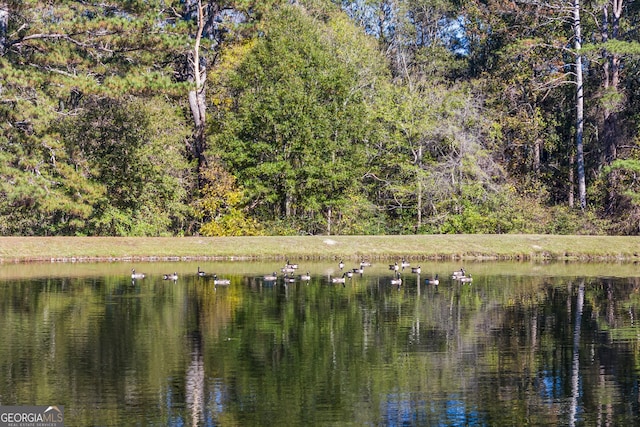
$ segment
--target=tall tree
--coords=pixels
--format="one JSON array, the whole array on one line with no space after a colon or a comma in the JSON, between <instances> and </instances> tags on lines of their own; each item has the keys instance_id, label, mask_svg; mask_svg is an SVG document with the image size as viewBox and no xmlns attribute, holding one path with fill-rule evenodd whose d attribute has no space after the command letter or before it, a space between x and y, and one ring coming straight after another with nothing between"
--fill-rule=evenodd
<instances>
[{"instance_id":1,"label":"tall tree","mask_svg":"<svg viewBox=\"0 0 640 427\"><path fill-rule=\"evenodd\" d=\"M583 83L582 46L582 39L581 20L580 16L581 6L580 0L573 0L573 31L575 55L575 67L576 101L575 107L576 115L576 155L579 203L582 210L586 209L586 184L584 162L583 136L584 132L584 88Z\"/></svg>"},{"instance_id":2,"label":"tall tree","mask_svg":"<svg viewBox=\"0 0 640 427\"><path fill-rule=\"evenodd\" d=\"M622 62L622 54L615 50L609 50L605 48L603 54L602 75L602 86L605 104L603 108L603 143L605 155L605 163L609 164L617 158L617 143L620 136L619 123L618 124L620 106L624 101L619 87ZM602 7L602 42L606 45L611 41L618 41L620 37L620 23L623 10L623 0L608 0Z\"/></svg>"},{"instance_id":3,"label":"tall tree","mask_svg":"<svg viewBox=\"0 0 640 427\"><path fill-rule=\"evenodd\" d=\"M188 97L189 106L194 127L193 136L188 143L188 151L190 155L196 162L196 175L200 175L207 165L206 153L207 149L207 81L208 71L214 67L227 39L232 39L237 37L245 31L241 27L251 28L260 18L264 12L280 2L276 0L269 1L241 0L188 0L183 2L183 10L182 19L193 26L190 36L190 45L188 51L178 57L177 70L176 74L179 80L188 82L189 86ZM199 187L205 182L199 180Z\"/></svg>"},{"instance_id":4,"label":"tall tree","mask_svg":"<svg viewBox=\"0 0 640 427\"><path fill-rule=\"evenodd\" d=\"M186 187L182 183L189 180L188 167L182 145L188 129L179 110L159 97L148 103L135 99L118 102L106 99L94 99L78 115L62 121L60 131L73 166L90 182L103 188L101 197L92 204L92 213L85 232L101 235L163 235L182 224L189 213L186 206Z\"/></svg>"},{"instance_id":5,"label":"tall tree","mask_svg":"<svg viewBox=\"0 0 640 427\"><path fill-rule=\"evenodd\" d=\"M8 18L3 45L1 74L3 83L0 112L5 120L3 136L0 141L8 156L3 174L7 182L20 181L29 184L6 187L4 191L8 202L1 210L9 216L24 211L24 217L37 219L39 225L35 227L15 222L11 232L56 233L89 233L89 219L96 214L95 203L103 198L103 186L77 168L65 145L65 133L61 133L58 122L68 117L86 116L87 110L97 107L93 100L100 98L103 105L119 105L126 98L133 96L145 98L161 91L171 97L185 96L184 89L172 82L173 71L168 61L160 61L176 53L175 47L183 37L179 32L168 31L173 17L159 2L115 2L108 7L80 2L61 2L50 4L29 0L4 2ZM45 194L52 202L43 203L45 199L39 196L37 203L30 202L34 194ZM87 134L77 140L90 142L92 129L87 129ZM154 120L163 120L154 115Z\"/></svg>"},{"instance_id":6,"label":"tall tree","mask_svg":"<svg viewBox=\"0 0 640 427\"><path fill-rule=\"evenodd\" d=\"M194 139L192 153L198 164L198 175L201 168L206 165L206 160L204 154L206 147L205 131L206 119L206 104L205 87L207 72L207 66L205 58L201 54L201 45L205 23L205 18L204 7L201 0L198 0L196 4L196 16L197 28L192 51L188 54L189 62L189 80L194 85L190 88L188 97L190 107L194 122ZM208 9L206 16L211 17L216 16L218 10L217 3L213 2Z\"/></svg>"},{"instance_id":7,"label":"tall tree","mask_svg":"<svg viewBox=\"0 0 640 427\"><path fill-rule=\"evenodd\" d=\"M271 16L261 35L225 83L228 91L222 95L234 101L231 106L223 100L216 103L222 107L218 125L221 131L216 138L216 151L235 174L253 202L254 210L263 220L284 220L307 233L335 232L349 194L357 192L357 179L364 161L361 142L367 138L366 99L380 73L375 67L375 52L365 39L349 28L345 20L329 21L333 27L313 18L299 6L285 6ZM357 46L347 44L354 36L362 43Z\"/></svg>"}]
</instances>

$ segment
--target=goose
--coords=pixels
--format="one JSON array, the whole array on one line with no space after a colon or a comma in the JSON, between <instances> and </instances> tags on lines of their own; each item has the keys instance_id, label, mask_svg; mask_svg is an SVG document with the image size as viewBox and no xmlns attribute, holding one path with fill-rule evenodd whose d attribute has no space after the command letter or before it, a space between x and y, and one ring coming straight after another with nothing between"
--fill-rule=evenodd
<instances>
[{"instance_id":1,"label":"goose","mask_svg":"<svg viewBox=\"0 0 640 427\"><path fill-rule=\"evenodd\" d=\"M395 277L396 278L392 278L390 282L392 285L396 285L400 286L402 284L402 280L398 273Z\"/></svg>"},{"instance_id":2,"label":"goose","mask_svg":"<svg viewBox=\"0 0 640 427\"><path fill-rule=\"evenodd\" d=\"M426 284L430 284L437 285L439 284L439 276L437 273L434 278L435 279L427 279L425 280Z\"/></svg>"},{"instance_id":3,"label":"goose","mask_svg":"<svg viewBox=\"0 0 640 427\"><path fill-rule=\"evenodd\" d=\"M230 279L218 279L218 277L216 273L215 275L214 273L213 278L214 285L229 285L230 283Z\"/></svg>"},{"instance_id":4,"label":"goose","mask_svg":"<svg viewBox=\"0 0 640 427\"><path fill-rule=\"evenodd\" d=\"M306 272L306 274L301 275L300 278L301 281L310 281L311 279L310 273L308 272Z\"/></svg>"},{"instance_id":5,"label":"goose","mask_svg":"<svg viewBox=\"0 0 640 427\"><path fill-rule=\"evenodd\" d=\"M294 269L298 269L298 264L291 264L290 265L289 260L287 260L285 266L286 268L290 268L296 270Z\"/></svg>"},{"instance_id":6,"label":"goose","mask_svg":"<svg viewBox=\"0 0 640 427\"><path fill-rule=\"evenodd\" d=\"M286 266L281 269L281 272L286 274L287 273L292 273L296 270L295 269L288 266Z\"/></svg>"},{"instance_id":7,"label":"goose","mask_svg":"<svg viewBox=\"0 0 640 427\"><path fill-rule=\"evenodd\" d=\"M199 277L205 277L206 275L207 274L203 271L201 271L199 265L198 268L197 273Z\"/></svg>"},{"instance_id":8,"label":"goose","mask_svg":"<svg viewBox=\"0 0 640 427\"><path fill-rule=\"evenodd\" d=\"M131 273L131 278L132 280L141 279L145 278L145 274L143 273L136 273L134 268L133 270L132 268Z\"/></svg>"},{"instance_id":9,"label":"goose","mask_svg":"<svg viewBox=\"0 0 640 427\"><path fill-rule=\"evenodd\" d=\"M458 279L465 276L465 272L464 268L461 268L461 269L452 273L452 279Z\"/></svg>"},{"instance_id":10,"label":"goose","mask_svg":"<svg viewBox=\"0 0 640 427\"><path fill-rule=\"evenodd\" d=\"M413 267L412 269L412 273L421 274L421 267L419 266L417 267Z\"/></svg>"},{"instance_id":11,"label":"goose","mask_svg":"<svg viewBox=\"0 0 640 427\"><path fill-rule=\"evenodd\" d=\"M389 270L392 270L397 272L399 270L399 266L397 262L393 263L395 264L390 264L389 266Z\"/></svg>"},{"instance_id":12,"label":"goose","mask_svg":"<svg viewBox=\"0 0 640 427\"><path fill-rule=\"evenodd\" d=\"M345 284L346 282L346 273L341 276L343 277L335 277L331 278L331 283L340 283Z\"/></svg>"},{"instance_id":13,"label":"goose","mask_svg":"<svg viewBox=\"0 0 640 427\"><path fill-rule=\"evenodd\" d=\"M410 265L410 263L403 258L401 262L401 266L403 270L407 267L411 266Z\"/></svg>"},{"instance_id":14,"label":"goose","mask_svg":"<svg viewBox=\"0 0 640 427\"><path fill-rule=\"evenodd\" d=\"M348 278L352 278L354 273L353 271L349 271L345 273Z\"/></svg>"},{"instance_id":15,"label":"goose","mask_svg":"<svg viewBox=\"0 0 640 427\"><path fill-rule=\"evenodd\" d=\"M340 270L343 270L344 266L344 263L342 259L339 263L339 266Z\"/></svg>"},{"instance_id":16,"label":"goose","mask_svg":"<svg viewBox=\"0 0 640 427\"><path fill-rule=\"evenodd\" d=\"M170 280L177 281L178 277L177 272L172 273L174 274L164 274L163 277L164 280Z\"/></svg>"},{"instance_id":17,"label":"goose","mask_svg":"<svg viewBox=\"0 0 640 427\"><path fill-rule=\"evenodd\" d=\"M473 281L471 274L467 275L469 276L463 276L460 278L458 279L462 282L469 283Z\"/></svg>"},{"instance_id":18,"label":"goose","mask_svg":"<svg viewBox=\"0 0 640 427\"><path fill-rule=\"evenodd\" d=\"M365 260L363 260L360 262L360 266L361 268L363 267L367 267L371 266L371 263Z\"/></svg>"},{"instance_id":19,"label":"goose","mask_svg":"<svg viewBox=\"0 0 640 427\"><path fill-rule=\"evenodd\" d=\"M275 272L271 273L273 274L263 276L263 280L272 282L277 280L277 273Z\"/></svg>"},{"instance_id":20,"label":"goose","mask_svg":"<svg viewBox=\"0 0 640 427\"><path fill-rule=\"evenodd\" d=\"M353 271L352 269L353 273L360 274L362 277L364 270L364 269L362 265L358 268L354 268Z\"/></svg>"},{"instance_id":21,"label":"goose","mask_svg":"<svg viewBox=\"0 0 640 427\"><path fill-rule=\"evenodd\" d=\"M287 283L295 283L295 277L291 276L284 275L284 282Z\"/></svg>"}]
</instances>

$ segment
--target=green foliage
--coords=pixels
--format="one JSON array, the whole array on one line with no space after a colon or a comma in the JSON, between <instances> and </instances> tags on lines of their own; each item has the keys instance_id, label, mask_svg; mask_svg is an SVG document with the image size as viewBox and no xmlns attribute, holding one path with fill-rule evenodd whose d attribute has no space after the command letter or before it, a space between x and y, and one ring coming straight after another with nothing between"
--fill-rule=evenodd
<instances>
[{"instance_id":1,"label":"green foliage","mask_svg":"<svg viewBox=\"0 0 640 427\"><path fill-rule=\"evenodd\" d=\"M625 8L617 34L602 35L603 26L584 13L584 53L589 59L585 93L585 129L590 211L579 214L566 206L572 184L574 117L567 30L559 11L544 4L467 2L463 11L447 1L365 2L350 5L349 16L338 8L350 3L318 0L292 2L235 0L214 3L226 12L209 22L202 46L207 58L208 129L209 159L224 168L202 193L195 190L201 177L188 161L193 133L186 97L189 77L185 75L195 27L192 1L115 1L106 6L89 2L5 1L8 19L0 52L0 234L58 234L155 235L191 233L218 235L269 233L282 234L467 233L472 232L639 233L640 199L636 181L636 144L640 104L632 95L638 88L638 42L632 38L638 10ZM585 11L598 11L607 5L584 4ZM447 24L462 24L454 34Z\"/></svg>"},{"instance_id":2,"label":"green foliage","mask_svg":"<svg viewBox=\"0 0 640 427\"><path fill-rule=\"evenodd\" d=\"M432 222L423 232L434 233L473 234L477 233L494 234L514 233L523 234L558 234L565 235L574 234L578 235L583 234L592 235L603 234L611 225L601 219L592 211L583 212L563 206L546 207L537 199L535 194L528 196L520 195L513 186L505 186L503 190L497 193L487 193L477 186L465 186L461 198L451 201L448 212L457 212L445 216L441 222Z\"/></svg>"},{"instance_id":3,"label":"green foliage","mask_svg":"<svg viewBox=\"0 0 640 427\"><path fill-rule=\"evenodd\" d=\"M263 34L225 82L228 95L236 101L229 110L224 102L220 102L219 119L216 126L221 131L215 138L213 151L223 159L245 189L261 222L297 217L310 224L296 227L302 232L316 233L328 230L331 211L336 215L354 189L364 161L360 141L366 138L367 125L364 83L376 77L376 71L362 66L371 63L366 50L357 51L347 44L345 31L354 31L343 21L337 22L335 27L329 27L307 16L297 7L283 7L267 21Z\"/></svg>"},{"instance_id":4,"label":"green foliage","mask_svg":"<svg viewBox=\"0 0 640 427\"><path fill-rule=\"evenodd\" d=\"M611 216L617 220L611 230L617 234L630 234L635 235L640 234L640 184L637 179L640 173L640 160L635 158L619 159L611 163L608 167L604 168L603 178L597 187L603 199L607 201L611 212Z\"/></svg>"},{"instance_id":5,"label":"green foliage","mask_svg":"<svg viewBox=\"0 0 640 427\"><path fill-rule=\"evenodd\" d=\"M585 54L596 54L600 52L604 49L606 52L621 55L640 55L640 43L636 41L628 41L617 39L610 39L605 42L596 44L592 43L583 44L582 49Z\"/></svg>"},{"instance_id":6,"label":"green foliage","mask_svg":"<svg viewBox=\"0 0 640 427\"><path fill-rule=\"evenodd\" d=\"M160 235L170 233L173 224L182 222L188 210L185 205L188 182L187 173L188 167L183 152L183 141L186 136L186 127L178 111L160 99L154 99L147 103L137 100L121 102L103 99L90 103L84 113L74 118L62 121L59 126L64 138L71 162L84 178L104 186L104 195L95 205L88 232L92 234L111 235Z\"/></svg>"},{"instance_id":7,"label":"green foliage","mask_svg":"<svg viewBox=\"0 0 640 427\"><path fill-rule=\"evenodd\" d=\"M142 235L167 233L182 225L187 211L184 202L191 180L183 174L186 165L182 157L182 149L188 129L175 108L158 99L147 105L144 99L124 101L130 95L146 95L163 91L168 94L185 91L170 81L173 71L161 60L176 50L167 47L177 40L187 41L187 34L164 33L158 24L164 17L148 11L147 7L160 9L159 2L145 2L145 9L139 3L121 2L109 8L76 2L59 2L54 5L45 5L39 2L8 3L8 29L0 73L3 81L0 111L5 123L3 129L5 138L0 141L7 154L2 171L6 184L1 191L7 196L0 206L2 234L125 234ZM164 161L177 159L184 164L176 167L175 163L168 170Z\"/></svg>"},{"instance_id":8,"label":"green foliage","mask_svg":"<svg viewBox=\"0 0 640 427\"><path fill-rule=\"evenodd\" d=\"M128 1L115 3L108 8L87 3L71 2L60 2L51 7L40 2L29 1L9 9L9 42L6 56L28 76L22 83L44 89L49 95L65 98L71 88L84 94L120 95L165 90L169 90L172 84L168 77L174 73L162 59L183 48L188 40L188 32L171 31L169 26L158 25L164 20L168 23L176 19L171 10L181 10L180 2L145 2L146 8L141 8Z\"/></svg>"},{"instance_id":9,"label":"green foliage","mask_svg":"<svg viewBox=\"0 0 640 427\"><path fill-rule=\"evenodd\" d=\"M100 186L90 182L80 175L68 163L68 158L59 133L49 125L55 111L52 102L46 98L40 99L38 90L17 85L9 79L2 93L8 97L12 97L11 101L0 103L0 117L2 117L2 136L0 136L0 149L2 153L0 167L2 201L0 201L0 233L5 234L40 235L81 233L93 209L92 204L104 193ZM12 68L8 66L1 70L11 74Z\"/></svg>"},{"instance_id":10,"label":"green foliage","mask_svg":"<svg viewBox=\"0 0 640 427\"><path fill-rule=\"evenodd\" d=\"M507 233L512 231L513 224L505 209L509 199L508 194L497 194L487 193L480 184L463 186L459 197L450 201L452 205L450 209L457 213L448 215L436 231L444 234Z\"/></svg>"},{"instance_id":11,"label":"green foliage","mask_svg":"<svg viewBox=\"0 0 640 427\"><path fill-rule=\"evenodd\" d=\"M257 235L261 234L261 228L257 221L247 216L243 205L245 201L243 190L236 185L235 177L225 171L217 160L212 160L210 164L202 173L202 178L205 182L202 191L202 196L195 204L196 215L204 222L200 229L200 233L205 236L230 236Z\"/></svg>"},{"instance_id":12,"label":"green foliage","mask_svg":"<svg viewBox=\"0 0 640 427\"><path fill-rule=\"evenodd\" d=\"M640 173L640 161L636 159L620 159L613 162L609 167L605 168L605 173L610 173L615 170L620 170L630 174L635 174Z\"/></svg>"}]
</instances>

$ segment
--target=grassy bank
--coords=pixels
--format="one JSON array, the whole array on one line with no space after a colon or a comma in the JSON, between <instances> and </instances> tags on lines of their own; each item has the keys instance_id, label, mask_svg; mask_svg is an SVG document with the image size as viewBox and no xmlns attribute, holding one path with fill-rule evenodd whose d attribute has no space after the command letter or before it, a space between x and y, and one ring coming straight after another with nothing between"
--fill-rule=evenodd
<instances>
[{"instance_id":1,"label":"grassy bank","mask_svg":"<svg viewBox=\"0 0 640 427\"><path fill-rule=\"evenodd\" d=\"M334 258L357 259L362 257L380 259L404 256L412 259L451 260L478 259L571 259L612 261L610 260L640 261L640 237L621 236L501 235L413 235L409 236L331 236L241 237L207 238L202 237L160 238L72 237L0 237L0 262L56 261L102 261L135 260L156 261L182 259L330 259Z\"/></svg>"}]
</instances>

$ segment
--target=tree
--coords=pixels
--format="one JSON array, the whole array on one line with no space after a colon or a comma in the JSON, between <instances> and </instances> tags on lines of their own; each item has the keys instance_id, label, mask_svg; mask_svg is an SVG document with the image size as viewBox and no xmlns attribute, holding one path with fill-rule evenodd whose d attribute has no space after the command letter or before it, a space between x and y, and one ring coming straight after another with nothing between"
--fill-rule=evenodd
<instances>
[{"instance_id":1,"label":"tree","mask_svg":"<svg viewBox=\"0 0 640 427\"><path fill-rule=\"evenodd\" d=\"M586 207L586 185L584 165L584 152L583 145L584 123L584 97L583 76L582 55L581 51L582 43L580 9L580 0L573 0L573 31L575 55L575 60L576 105L575 103L576 113L576 156L578 179L578 189L580 206L583 211Z\"/></svg>"},{"instance_id":2,"label":"tree","mask_svg":"<svg viewBox=\"0 0 640 427\"><path fill-rule=\"evenodd\" d=\"M114 185L116 172L123 158L113 155L123 148L116 144L108 145L113 151L105 153L102 159L101 182L76 163L69 153L100 151L91 138L97 129L80 126L86 135L73 134L77 142L86 146L68 147L72 132L67 132L61 119L79 117L86 119L92 114L99 114L116 105L124 106L132 96L149 99L156 93L162 92L169 96L179 96L185 93L182 87L172 82L173 71L168 65L157 60L175 52L175 44L183 36L167 30L171 15L148 13L149 9L160 11L160 2L117 2L108 7L80 2L61 2L51 5L29 0L21 2L4 2L7 21L3 39L0 73L3 80L1 113L6 120L2 142L8 155L4 177L10 181L30 183L4 189L12 195L6 209L13 214L24 211L24 218L32 218L38 225L17 221L6 228L6 232L71 234L93 232L88 221L96 218L98 201L107 199L105 188L114 188L114 198L126 203L126 199ZM120 136L128 141L141 140L144 133L107 136L104 127L101 137L114 142ZM167 119L151 115L148 109L141 117L146 121L151 117L159 123ZM44 197L36 196L37 202L29 202L33 195L45 195L52 200L43 204ZM103 163L110 158L114 164L107 166ZM156 124L145 122L149 130ZM131 182L129 187L143 184ZM175 129L166 128L165 132L170 133ZM165 121L171 126L172 119Z\"/></svg>"},{"instance_id":3,"label":"tree","mask_svg":"<svg viewBox=\"0 0 640 427\"><path fill-rule=\"evenodd\" d=\"M205 220L199 232L206 236L223 236L256 235L261 233L261 228L257 221L248 217L244 209L245 199L243 190L237 186L235 177L227 172L217 159L210 163L203 172L203 179L205 183L202 190L203 195L196 203L197 214Z\"/></svg>"},{"instance_id":4,"label":"tree","mask_svg":"<svg viewBox=\"0 0 640 427\"><path fill-rule=\"evenodd\" d=\"M389 221L400 228L396 231L421 230L423 223L423 213L432 213L431 207L425 209L423 198L432 206L434 201L429 186L429 181L433 178L434 152L430 151L433 147L437 124L438 113L442 100L437 98L443 94L435 88L411 87L390 84L379 89L376 107L378 117L376 121L383 127L374 150L370 150L368 161L369 167L365 177L370 186L370 194L376 204L386 212Z\"/></svg>"},{"instance_id":5,"label":"tree","mask_svg":"<svg viewBox=\"0 0 640 427\"><path fill-rule=\"evenodd\" d=\"M620 134L618 113L625 97L620 93L620 75L622 64L622 53L617 49L608 49L604 48L602 68L603 112L603 143L605 154L605 163L609 164L617 158L617 145ZM602 41L605 46L611 42L615 45L621 38L620 29L624 0L612 0L606 2L602 7L602 18L601 33Z\"/></svg>"},{"instance_id":6,"label":"tree","mask_svg":"<svg viewBox=\"0 0 640 427\"><path fill-rule=\"evenodd\" d=\"M489 5L494 13L481 13L484 8L479 4L471 22L480 22L472 26L478 34L469 38L474 41L483 40L477 47L472 43L472 52L483 52L474 59L478 67L496 79L495 85L501 98L494 101L506 107L500 120L505 136L519 138L518 145L512 145L513 140L505 144L505 154L509 155L508 159L529 166L522 169L526 178L527 168L538 178L550 179L548 195L556 191L553 187L565 188L564 199L573 206L573 169L577 168L578 194L580 206L584 210L586 206L586 181L584 152L585 112L584 105L585 91L583 78L582 25L580 17L581 6L579 1L569 3L552 1L543 2L523 1L515 5L499 3ZM532 153L532 161L522 162L521 157L511 157L517 147L522 147L525 154ZM568 108L572 109L574 126L570 128L563 125L566 121ZM563 144L562 140L568 140L569 134L573 135L573 147ZM539 181L533 179L527 187L527 191L536 187ZM572 96L567 96L566 89L569 85L574 88ZM486 24L496 30L489 34L484 31ZM546 165L539 163L546 157ZM490 23L484 23L486 15ZM568 48L571 42L574 49ZM542 156L546 147L546 156Z\"/></svg>"},{"instance_id":7,"label":"tree","mask_svg":"<svg viewBox=\"0 0 640 427\"><path fill-rule=\"evenodd\" d=\"M185 0L113 1L108 4L75 1L51 2L0 0L0 233L10 234L152 234L205 232L204 225L219 227L210 233L227 233L245 227L235 219L256 220L272 233L336 233L514 231L529 217L517 204L548 216L566 213L558 204L573 204L574 185L584 221L594 216L586 207L622 222L635 216L636 206L628 190L634 186L640 102L636 99L640 70L636 3L617 0L595 3L572 1L465 2L464 7L446 0L296 0ZM547 230L567 229L560 219ZM636 232L620 223L615 232Z\"/></svg>"},{"instance_id":8,"label":"tree","mask_svg":"<svg viewBox=\"0 0 640 427\"><path fill-rule=\"evenodd\" d=\"M252 210L261 220L290 222L301 233L335 232L335 223L340 220L340 210L349 199L348 195L357 191L357 182L364 160L361 141L366 140L367 124L365 98L375 81L377 71L369 66L375 61L365 59L367 54L374 54L366 44L358 46L359 51L346 44L346 21L335 21L335 28L322 24L308 15L298 6L287 6L271 16L262 34L226 81L227 92L222 95L233 101L231 106L223 100L217 102L221 107L218 125L220 130L215 139L215 151L238 178L251 200Z\"/></svg>"},{"instance_id":9,"label":"tree","mask_svg":"<svg viewBox=\"0 0 640 427\"><path fill-rule=\"evenodd\" d=\"M194 122L195 129L192 153L197 162L197 174L204 165L206 165L204 154L206 148L205 141L206 108L205 85L207 72L206 61L201 55L201 44L205 22L205 18L204 7L201 0L198 0L196 4L196 16L197 28L193 48L188 57L189 80L193 85L189 92L188 99ZM217 4L214 1L208 9L207 17L212 18L216 15Z\"/></svg>"},{"instance_id":10,"label":"tree","mask_svg":"<svg viewBox=\"0 0 640 427\"><path fill-rule=\"evenodd\" d=\"M194 25L190 39L190 45L188 51L178 56L176 60L177 80L187 82L189 86L188 97L189 106L194 127L193 135L188 144L188 151L190 155L196 162L196 175L200 176L202 171L207 165L206 153L207 149L207 94L206 96L208 70L213 68L227 38L233 39L242 33L241 26L250 27L261 17L259 16L279 1L231 0L188 0L183 2L183 9L182 19L186 22Z\"/></svg>"},{"instance_id":11,"label":"tree","mask_svg":"<svg viewBox=\"0 0 640 427\"><path fill-rule=\"evenodd\" d=\"M608 166L604 168L604 172L606 185L606 191L609 196L613 195L613 199L609 201L609 207L611 210L611 214L617 216L616 227L615 232L621 234L629 234L636 235L640 233L640 183L638 178L640 177L640 161L634 157L629 159L617 159Z\"/></svg>"},{"instance_id":12,"label":"tree","mask_svg":"<svg viewBox=\"0 0 640 427\"><path fill-rule=\"evenodd\" d=\"M61 121L60 128L71 162L84 178L103 188L102 196L92 204L93 212L85 232L101 235L161 235L169 233L182 224L188 213L186 205L186 186L188 165L183 152L183 143L187 129L180 116L180 112L161 99L156 98L150 103L134 100L119 102L97 99L76 117Z\"/></svg>"}]
</instances>

